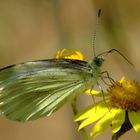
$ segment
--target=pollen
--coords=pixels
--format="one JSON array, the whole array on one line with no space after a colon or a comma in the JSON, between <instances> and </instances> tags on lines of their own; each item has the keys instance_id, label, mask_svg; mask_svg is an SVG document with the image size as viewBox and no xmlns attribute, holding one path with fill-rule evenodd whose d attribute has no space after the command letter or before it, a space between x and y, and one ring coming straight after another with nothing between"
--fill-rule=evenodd
<instances>
[{"instance_id":1,"label":"pollen","mask_svg":"<svg viewBox=\"0 0 140 140\"><path fill-rule=\"evenodd\" d=\"M138 82L134 81L126 81L124 77L119 81L116 81L118 82L107 89L107 90L109 94L110 101L112 106L115 107L123 109L129 111L136 111L134 112L140 111L140 86Z\"/></svg>"}]
</instances>

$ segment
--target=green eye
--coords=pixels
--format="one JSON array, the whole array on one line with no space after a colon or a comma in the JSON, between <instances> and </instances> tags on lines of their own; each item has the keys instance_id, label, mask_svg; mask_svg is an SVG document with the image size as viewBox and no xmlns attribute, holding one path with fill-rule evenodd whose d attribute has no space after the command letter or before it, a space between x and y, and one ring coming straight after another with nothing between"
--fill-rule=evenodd
<instances>
[{"instance_id":1,"label":"green eye","mask_svg":"<svg viewBox=\"0 0 140 140\"><path fill-rule=\"evenodd\" d=\"M55 111L81 93L90 88L95 84L98 71L87 62L79 60L69 59L51 59L47 60L28 62L15 65L9 66L0 70L0 110L3 115L10 119L18 121L23 121L34 120L43 117L51 115Z\"/></svg>"}]
</instances>

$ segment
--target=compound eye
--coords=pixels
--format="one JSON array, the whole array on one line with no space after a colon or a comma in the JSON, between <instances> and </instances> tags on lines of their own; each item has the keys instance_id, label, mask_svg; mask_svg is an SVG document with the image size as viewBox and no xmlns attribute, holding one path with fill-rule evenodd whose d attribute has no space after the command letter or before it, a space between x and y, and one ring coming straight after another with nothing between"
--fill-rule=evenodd
<instances>
[{"instance_id":1,"label":"compound eye","mask_svg":"<svg viewBox=\"0 0 140 140\"><path fill-rule=\"evenodd\" d=\"M104 60L105 59L96 57L94 60L95 64L100 67L102 64Z\"/></svg>"}]
</instances>

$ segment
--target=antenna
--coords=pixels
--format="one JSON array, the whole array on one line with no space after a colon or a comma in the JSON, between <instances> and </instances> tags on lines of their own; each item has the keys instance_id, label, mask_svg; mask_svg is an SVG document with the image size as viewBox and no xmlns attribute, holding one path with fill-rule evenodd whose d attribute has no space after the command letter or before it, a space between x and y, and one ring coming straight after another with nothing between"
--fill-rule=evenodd
<instances>
[{"instance_id":1,"label":"antenna","mask_svg":"<svg viewBox=\"0 0 140 140\"><path fill-rule=\"evenodd\" d=\"M93 49L94 57L96 57L96 53L95 46L96 38L97 30L99 23L99 21L101 13L101 9L99 9L98 12L96 22L96 28L93 34L93 44L92 42Z\"/></svg>"},{"instance_id":2,"label":"antenna","mask_svg":"<svg viewBox=\"0 0 140 140\"><path fill-rule=\"evenodd\" d=\"M106 55L113 52L116 52L126 60L130 65L134 66L132 62L130 62L128 58L124 56L121 52L116 49L113 49L109 50L99 54L97 57L98 57L105 54Z\"/></svg>"}]
</instances>

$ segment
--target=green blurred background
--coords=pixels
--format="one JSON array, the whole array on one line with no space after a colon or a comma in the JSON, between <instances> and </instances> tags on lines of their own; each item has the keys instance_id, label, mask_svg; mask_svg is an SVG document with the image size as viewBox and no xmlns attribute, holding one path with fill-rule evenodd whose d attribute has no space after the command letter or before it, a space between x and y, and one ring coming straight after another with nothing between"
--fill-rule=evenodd
<instances>
[{"instance_id":1,"label":"green blurred background","mask_svg":"<svg viewBox=\"0 0 140 140\"><path fill-rule=\"evenodd\" d=\"M85 60L90 61L93 57L92 47L93 41L93 34L96 29L97 31L95 46L97 54L111 48L115 48L120 51L132 61L135 67L130 66L127 62L118 55L114 53L106 57L106 60L103 67L103 70L108 70L111 76L116 80L120 79L123 74L128 79L134 79L140 82L140 74L139 76L140 65L139 61L140 49L139 45L140 41L140 0L135 0L131 1L125 0L115 0L117 1L109 0L38 0L0 0L0 66L1 68L5 66L26 61L53 58L57 51L63 48L74 50L80 50L85 56ZM69 105L65 105L64 107L50 117L24 123L13 122L2 117L0 119L0 140L55 140L59 139L64 140L82 140L81 136L77 132L77 127L73 122L73 117L71 108ZM125 135L119 140L139 140L138 135L132 130ZM111 131L109 128L106 132L96 138L95 140L109 140L111 137ZM86 99L85 95L81 95L79 101L80 107L94 102L90 99ZM102 11L100 22L98 26L96 26L97 16L97 12L100 7Z\"/></svg>"}]
</instances>

